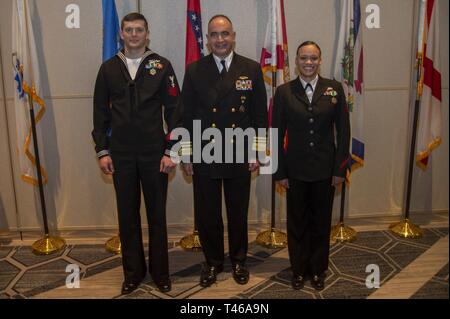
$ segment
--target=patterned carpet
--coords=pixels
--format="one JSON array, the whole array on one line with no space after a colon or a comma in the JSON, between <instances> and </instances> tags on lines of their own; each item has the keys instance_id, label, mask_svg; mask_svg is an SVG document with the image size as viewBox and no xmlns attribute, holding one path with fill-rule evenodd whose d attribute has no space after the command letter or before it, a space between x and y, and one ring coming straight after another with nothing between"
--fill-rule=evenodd
<instances>
[{"instance_id":1,"label":"patterned carpet","mask_svg":"<svg viewBox=\"0 0 450 319\"><path fill-rule=\"evenodd\" d=\"M326 289L320 292L314 291L308 282L303 290L295 291L290 286L291 273L287 257L287 249L266 249L252 242L249 248L248 264L252 278L263 277L263 279L250 283L228 297L235 299L366 299L377 289L367 289L366 284L366 265L375 264L379 266L381 287L424 253L440 239L448 235L448 228L424 228L424 237L416 240L402 239L387 231L360 232L356 241L349 243L336 243L331 246L330 265L326 280ZM0 247L0 298L39 298L39 294L65 285L67 276L66 267L71 264L79 264L81 283L86 279L121 266L121 257L105 251L103 245L69 245L59 254L47 256L35 256L29 246L8 246ZM203 258L201 253L183 251L172 243L169 253L173 290L167 294L163 294L158 291L148 277L135 292L127 296L115 295L110 298L143 299L200 298L209 292L219 291L220 287L224 287L226 293L227 282L231 282L231 264L225 264L225 271L218 276L218 284L214 287L203 289L198 284L200 269ZM412 299L436 298L441 299L448 299L448 261L447 264L417 291L413 294ZM271 275L266 276L268 267L273 270Z\"/></svg>"}]
</instances>

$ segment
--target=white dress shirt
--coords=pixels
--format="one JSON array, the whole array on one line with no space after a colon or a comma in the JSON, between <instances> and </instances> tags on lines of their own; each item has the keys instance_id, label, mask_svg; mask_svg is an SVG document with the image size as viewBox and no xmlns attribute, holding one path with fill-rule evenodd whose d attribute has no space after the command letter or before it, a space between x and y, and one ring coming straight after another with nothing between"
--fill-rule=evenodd
<instances>
[{"instance_id":1,"label":"white dress shirt","mask_svg":"<svg viewBox=\"0 0 450 319\"><path fill-rule=\"evenodd\" d=\"M308 82L304 81L301 77L299 77L302 85L305 90L305 91L310 103L311 103L313 97L314 91L318 81L318 75L316 75L316 76L312 81ZM310 87L306 88L306 87L308 83L311 85L312 89Z\"/></svg>"},{"instance_id":2,"label":"white dress shirt","mask_svg":"<svg viewBox=\"0 0 450 319\"><path fill-rule=\"evenodd\" d=\"M220 58L213 54L214 59L218 68L220 74L222 71L223 67L221 63L222 60L225 60L226 71L227 70L228 72L232 61L233 55L233 50L228 56L223 59L224 58Z\"/></svg>"}]
</instances>

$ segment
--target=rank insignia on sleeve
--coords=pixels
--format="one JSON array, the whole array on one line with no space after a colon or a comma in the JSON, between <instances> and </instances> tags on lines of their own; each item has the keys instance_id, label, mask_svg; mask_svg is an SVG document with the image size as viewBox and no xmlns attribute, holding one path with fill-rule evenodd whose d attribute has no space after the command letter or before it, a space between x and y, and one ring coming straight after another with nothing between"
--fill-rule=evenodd
<instances>
[{"instance_id":1,"label":"rank insignia on sleeve","mask_svg":"<svg viewBox=\"0 0 450 319\"><path fill-rule=\"evenodd\" d=\"M175 76L173 75L174 76L169 76L169 87L168 91L169 95L174 97L178 96L178 91L175 84Z\"/></svg>"}]
</instances>

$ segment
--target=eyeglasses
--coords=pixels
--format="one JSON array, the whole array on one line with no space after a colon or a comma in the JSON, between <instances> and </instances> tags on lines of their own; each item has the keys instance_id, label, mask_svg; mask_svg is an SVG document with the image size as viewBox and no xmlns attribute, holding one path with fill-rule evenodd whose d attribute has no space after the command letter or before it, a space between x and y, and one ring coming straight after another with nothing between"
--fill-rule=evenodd
<instances>
[{"instance_id":1,"label":"eyeglasses","mask_svg":"<svg viewBox=\"0 0 450 319\"><path fill-rule=\"evenodd\" d=\"M209 35L210 38L217 39L220 37L223 39L225 39L229 37L230 36L230 32L226 31L221 31L223 32L211 32Z\"/></svg>"},{"instance_id":2,"label":"eyeglasses","mask_svg":"<svg viewBox=\"0 0 450 319\"><path fill-rule=\"evenodd\" d=\"M124 29L124 32L128 34L134 34L132 33L140 34L144 33L146 30L145 28L139 27L136 28L128 27Z\"/></svg>"}]
</instances>

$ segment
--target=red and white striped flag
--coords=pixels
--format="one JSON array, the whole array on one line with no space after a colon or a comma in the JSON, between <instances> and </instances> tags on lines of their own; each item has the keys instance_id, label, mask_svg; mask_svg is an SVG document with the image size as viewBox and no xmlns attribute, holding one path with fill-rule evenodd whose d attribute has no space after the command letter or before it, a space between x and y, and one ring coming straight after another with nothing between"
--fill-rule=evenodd
<instances>
[{"instance_id":1,"label":"red and white striped flag","mask_svg":"<svg viewBox=\"0 0 450 319\"><path fill-rule=\"evenodd\" d=\"M269 126L271 128L272 102L274 91L273 89L280 85L289 81L290 77L288 54L288 48L286 28L284 9L284 0L268 0L269 4L269 20L267 27L264 46L262 49L260 62L262 69L266 86L269 116Z\"/></svg>"},{"instance_id":2,"label":"red and white striped flag","mask_svg":"<svg viewBox=\"0 0 450 319\"><path fill-rule=\"evenodd\" d=\"M421 0L422 11L420 11L424 19L423 25L423 32L419 30L419 42L418 54L423 56L423 68L421 73L422 77L419 83L420 109L420 115L418 125L417 137L416 160L417 165L423 169L427 169L430 154L441 142L441 85L440 62L439 27L439 12L438 5L439 1L435 0Z\"/></svg>"}]
</instances>

